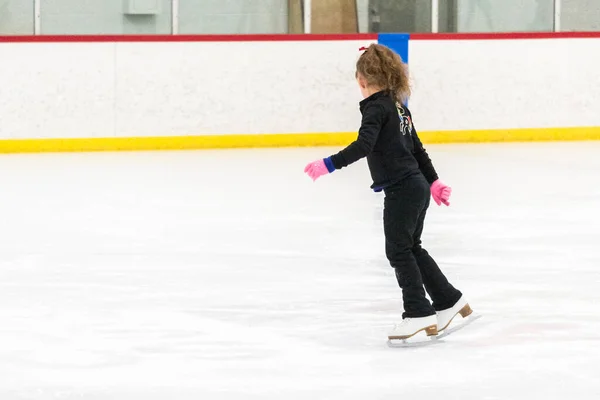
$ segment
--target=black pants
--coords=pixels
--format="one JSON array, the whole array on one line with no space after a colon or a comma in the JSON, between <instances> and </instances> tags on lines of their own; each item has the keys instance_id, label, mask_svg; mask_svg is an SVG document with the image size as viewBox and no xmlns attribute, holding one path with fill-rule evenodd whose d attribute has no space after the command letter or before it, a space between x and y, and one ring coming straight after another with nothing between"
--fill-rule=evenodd
<instances>
[{"instance_id":1,"label":"black pants","mask_svg":"<svg viewBox=\"0 0 600 400\"><path fill-rule=\"evenodd\" d=\"M423 229L424 221L430 201L430 191L429 184L422 175L418 174L390 187L385 190L384 211L384 227L387 258L394 269L399 286L402 290L404 307L403 318L416 317L422 317L432 315L437 311L451 307L461 298L461 292L451 285L431 256L421 246L421 236ZM432 301L433 305L426 299L424 287Z\"/></svg>"}]
</instances>

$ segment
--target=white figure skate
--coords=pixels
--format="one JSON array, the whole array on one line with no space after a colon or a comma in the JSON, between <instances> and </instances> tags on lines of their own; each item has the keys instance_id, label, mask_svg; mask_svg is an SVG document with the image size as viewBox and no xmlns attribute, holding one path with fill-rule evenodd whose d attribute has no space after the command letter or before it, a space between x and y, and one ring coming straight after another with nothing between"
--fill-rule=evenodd
<instances>
[{"instance_id":1,"label":"white figure skate","mask_svg":"<svg viewBox=\"0 0 600 400\"><path fill-rule=\"evenodd\" d=\"M437 323L438 331L441 332L445 330L450 324L454 318L459 314L464 318L465 318L472 314L472 310L465 298L463 295L453 307L437 312Z\"/></svg>"},{"instance_id":2,"label":"white figure skate","mask_svg":"<svg viewBox=\"0 0 600 400\"><path fill-rule=\"evenodd\" d=\"M454 332L463 328L481 317L481 315L475 314L463 295L453 307L437 312L437 320L438 332L441 334L437 337L440 339L449 335ZM449 327L454 319L457 315L461 315L463 321L459 324L450 328Z\"/></svg>"},{"instance_id":3,"label":"white figure skate","mask_svg":"<svg viewBox=\"0 0 600 400\"><path fill-rule=\"evenodd\" d=\"M428 342L412 342L408 343L406 340L413 337L420 332L424 331L427 337L434 337L438 334L437 323L437 318L435 314L430 316L417 318L404 318L400 324L396 325L392 332L388 336L390 346L395 341L401 341L401 345L419 345L428 344Z\"/></svg>"}]
</instances>

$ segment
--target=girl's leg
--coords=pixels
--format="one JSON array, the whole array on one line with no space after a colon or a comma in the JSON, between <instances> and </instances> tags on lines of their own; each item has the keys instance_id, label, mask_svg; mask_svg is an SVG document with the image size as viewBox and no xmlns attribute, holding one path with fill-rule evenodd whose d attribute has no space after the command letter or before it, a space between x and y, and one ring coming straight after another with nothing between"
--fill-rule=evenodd
<instances>
[{"instance_id":1,"label":"girl's leg","mask_svg":"<svg viewBox=\"0 0 600 400\"><path fill-rule=\"evenodd\" d=\"M421 240L426 212L431 198L428 197L424 208L417 221L413 239L413 245L412 252L417 262L424 285L433 303L433 306L436 311L444 310L455 305L462 295L462 293L451 285L435 261L421 245ZM427 182L423 180L426 186Z\"/></svg>"},{"instance_id":2,"label":"girl's leg","mask_svg":"<svg viewBox=\"0 0 600 400\"><path fill-rule=\"evenodd\" d=\"M384 224L386 255L391 265L395 270L395 274L399 285L402 290L404 309L403 318L415 318L435 315L435 310L426 297L421 274L417 261L413 252L414 244L413 240L418 226L419 218L425 204L424 197L417 181L410 179L393 189L387 190L384 205Z\"/></svg>"}]
</instances>

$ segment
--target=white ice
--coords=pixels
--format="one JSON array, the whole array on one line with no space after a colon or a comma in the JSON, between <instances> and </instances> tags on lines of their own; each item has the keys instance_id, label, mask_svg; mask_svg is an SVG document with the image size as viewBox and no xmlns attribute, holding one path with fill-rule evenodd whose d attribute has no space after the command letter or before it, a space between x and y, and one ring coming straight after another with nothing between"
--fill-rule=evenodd
<instances>
[{"instance_id":1,"label":"white ice","mask_svg":"<svg viewBox=\"0 0 600 400\"><path fill-rule=\"evenodd\" d=\"M432 206L425 228L424 245L483 318L436 346L408 349L389 349L386 334L401 317L400 291L385 257L381 218L383 195L370 192L368 171L364 161L314 182L302 173L306 163L338 150L331 148L176 152L13 155L0 156L0 399L186 400L213 399L455 399L459 400L524 399L599 399L600 391L600 143L557 143L549 144L441 145L427 147L443 180L454 187L451 208Z\"/></svg>"}]
</instances>

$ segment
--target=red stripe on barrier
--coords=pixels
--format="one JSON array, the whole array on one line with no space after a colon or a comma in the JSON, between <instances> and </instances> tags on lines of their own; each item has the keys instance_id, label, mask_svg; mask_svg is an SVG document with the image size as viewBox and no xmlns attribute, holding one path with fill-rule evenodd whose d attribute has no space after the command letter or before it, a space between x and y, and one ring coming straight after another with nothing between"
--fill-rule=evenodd
<instances>
[{"instance_id":1,"label":"red stripe on barrier","mask_svg":"<svg viewBox=\"0 0 600 400\"><path fill-rule=\"evenodd\" d=\"M436 34L432 33L418 33L410 35L410 40L490 40L523 39L548 39L571 38L600 38L600 32L510 32L508 33L440 33Z\"/></svg>"},{"instance_id":2,"label":"red stripe on barrier","mask_svg":"<svg viewBox=\"0 0 600 400\"><path fill-rule=\"evenodd\" d=\"M378 34L264 34L253 34L251 35L58 35L0 36L0 42L21 43L48 43L57 42L61 43L76 42L239 42L262 41L334 41L357 40L377 40Z\"/></svg>"}]
</instances>

